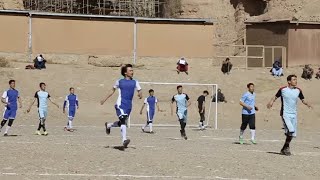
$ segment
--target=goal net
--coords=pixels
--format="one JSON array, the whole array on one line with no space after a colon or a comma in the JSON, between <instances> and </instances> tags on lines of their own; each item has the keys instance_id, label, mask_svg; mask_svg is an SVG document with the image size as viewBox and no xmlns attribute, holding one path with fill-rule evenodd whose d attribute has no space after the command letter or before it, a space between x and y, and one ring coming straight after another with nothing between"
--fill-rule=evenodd
<instances>
[{"instance_id":1,"label":"goal net","mask_svg":"<svg viewBox=\"0 0 320 180\"><path fill-rule=\"evenodd\" d=\"M143 126L147 121L146 106L140 115L141 108L144 103L144 101L149 95L148 91L153 88L154 92L154 96L158 99L158 103L161 111L159 113L156 107L153 123L154 126L179 126L178 119L174 108L172 116L171 114L171 101L173 96L177 94L177 86L180 85L183 87L183 92L189 96L191 104L188 108L187 126L192 127L198 127L199 125L200 118L197 101L198 97L203 94L203 91L207 90L210 94L206 97L205 108L205 126L208 127L218 128L217 109L217 101L212 102L212 98L217 99L218 84L210 84L188 83L173 83L151 82L140 82L140 87L141 85L143 93L143 97L141 100L137 98L134 99L134 106L132 111L128 122L128 126ZM176 107L175 102L172 106Z\"/></svg>"}]
</instances>

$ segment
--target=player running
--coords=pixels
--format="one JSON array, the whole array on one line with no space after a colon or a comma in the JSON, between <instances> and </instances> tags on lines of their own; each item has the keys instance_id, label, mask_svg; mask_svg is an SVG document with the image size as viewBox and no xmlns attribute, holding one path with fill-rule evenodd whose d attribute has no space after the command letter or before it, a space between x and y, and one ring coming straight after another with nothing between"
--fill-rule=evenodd
<instances>
[{"instance_id":1,"label":"player running","mask_svg":"<svg viewBox=\"0 0 320 180\"><path fill-rule=\"evenodd\" d=\"M198 109L200 117L200 119L199 126L200 130L204 130L205 128L204 124L205 118L205 100L207 95L208 97L209 93L209 92L205 90L204 92L203 90L203 95L199 96L197 100L198 104Z\"/></svg>"},{"instance_id":2,"label":"player running","mask_svg":"<svg viewBox=\"0 0 320 180\"><path fill-rule=\"evenodd\" d=\"M16 102L19 102L19 108L22 108L22 105L19 93L15 88L15 80L10 80L9 82L9 86L10 86L9 90L4 91L3 96L2 94L1 102L6 105L5 106L3 117L3 119L1 123L0 130L4 127L7 121L9 121L5 131L4 136L8 136L8 132L12 125L14 120L15 120L18 107L18 103Z\"/></svg>"},{"instance_id":3,"label":"player running","mask_svg":"<svg viewBox=\"0 0 320 180\"><path fill-rule=\"evenodd\" d=\"M186 141L187 139L185 129L187 122L187 110L191 103L190 103L188 95L183 93L182 90L183 90L181 85L180 84L177 88L178 94L177 94L172 97L171 110L171 115L173 115L174 108L173 103L176 102L176 113L178 117L180 123L181 131L180 129L181 137L183 137Z\"/></svg>"},{"instance_id":4,"label":"player running","mask_svg":"<svg viewBox=\"0 0 320 180\"><path fill-rule=\"evenodd\" d=\"M114 93L117 88L119 92L119 96L115 106L117 117L118 115L119 121L112 123L105 123L106 131L107 134L110 134L111 128L114 127L120 127L121 131L123 147L126 148L130 142L130 139L127 139L127 121L130 115L132 108L132 102L134 94L135 88L138 92L138 96L141 100L142 96L141 88L138 81L133 79L133 68L131 64L127 64L121 68L121 73L124 78L116 81L116 82L112 89L110 94L104 99L100 102L102 106Z\"/></svg>"},{"instance_id":5,"label":"player running","mask_svg":"<svg viewBox=\"0 0 320 180\"><path fill-rule=\"evenodd\" d=\"M297 133L297 105L298 97L302 102L302 103L308 107L308 108L312 108L313 107L304 100L304 96L300 88L297 87L297 76L295 75L289 75L287 78L288 86L287 86L280 88L276 94L267 105L267 108L270 109L277 98L281 97L281 108L280 115L282 118L285 131L286 139L283 147L281 150L281 154L283 155L290 156L291 154L289 145L293 137L296 137Z\"/></svg>"},{"instance_id":6,"label":"player running","mask_svg":"<svg viewBox=\"0 0 320 180\"><path fill-rule=\"evenodd\" d=\"M69 88L70 94L66 96L63 107L63 112L65 115L66 111L66 107L68 110L68 121L67 126L63 129L71 132L73 132L73 128L72 124L76 113L76 110L80 108L79 107L78 96L74 94L74 90L75 91L73 87Z\"/></svg>"},{"instance_id":7,"label":"player running","mask_svg":"<svg viewBox=\"0 0 320 180\"><path fill-rule=\"evenodd\" d=\"M252 83L248 83L250 84L247 84L248 91L245 93L243 95L240 100L240 104L243 108L242 109L242 123L240 129L239 143L242 144L244 143L243 134L249 123L249 126L251 134L251 140L252 144L256 144L255 137L255 114L258 109L255 105L255 99L256 95L254 91L254 84Z\"/></svg>"},{"instance_id":8,"label":"player running","mask_svg":"<svg viewBox=\"0 0 320 180\"><path fill-rule=\"evenodd\" d=\"M39 117L40 119L38 120L40 120L38 128L36 132L36 135L44 135L47 136L48 134L47 130L46 132L45 122L47 117L48 111L48 100L59 108L59 105L52 101L49 94L46 90L46 84L42 82L41 82L39 86L40 86L40 90L35 93L33 102L31 104L27 111L27 113L29 113L32 107L36 100L37 100L38 104L37 103ZM43 128L43 134L40 133L41 128Z\"/></svg>"},{"instance_id":9,"label":"player running","mask_svg":"<svg viewBox=\"0 0 320 180\"><path fill-rule=\"evenodd\" d=\"M158 100L154 95L154 91L155 90L151 89L149 91L149 97L145 98L144 103L140 111L141 116L144 108L146 104L147 106L147 121L146 125L141 127L143 132L145 132L145 128L149 126L149 131L150 133L154 133L152 127L153 129L153 121L155 113L155 111L156 105L159 113L161 111L159 106L158 104Z\"/></svg>"}]
</instances>

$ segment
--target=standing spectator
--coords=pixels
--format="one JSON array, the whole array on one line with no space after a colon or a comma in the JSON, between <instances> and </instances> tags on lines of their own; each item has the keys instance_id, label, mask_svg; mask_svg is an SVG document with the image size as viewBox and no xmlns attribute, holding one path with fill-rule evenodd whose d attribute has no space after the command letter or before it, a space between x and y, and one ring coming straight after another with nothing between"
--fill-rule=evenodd
<instances>
[{"instance_id":1,"label":"standing spectator","mask_svg":"<svg viewBox=\"0 0 320 180\"><path fill-rule=\"evenodd\" d=\"M34 68L41 70L42 69L46 69L45 62L46 64L46 60L44 59L42 54L38 55L34 60Z\"/></svg>"},{"instance_id":2,"label":"standing spectator","mask_svg":"<svg viewBox=\"0 0 320 180\"><path fill-rule=\"evenodd\" d=\"M180 57L182 58L177 62L177 73L179 74L181 72L185 72L188 76L188 64L184 57Z\"/></svg>"},{"instance_id":3,"label":"standing spectator","mask_svg":"<svg viewBox=\"0 0 320 180\"><path fill-rule=\"evenodd\" d=\"M308 65L305 65L304 69L303 67L303 72L301 77L305 79L306 80L311 80L314 72L312 68Z\"/></svg>"},{"instance_id":4,"label":"standing spectator","mask_svg":"<svg viewBox=\"0 0 320 180\"><path fill-rule=\"evenodd\" d=\"M283 69L280 61L278 60L276 60L273 64L272 71L271 69L272 75L276 77L276 76L279 77L283 75Z\"/></svg>"},{"instance_id":5,"label":"standing spectator","mask_svg":"<svg viewBox=\"0 0 320 180\"><path fill-rule=\"evenodd\" d=\"M208 97L209 93L206 89L204 92L203 90L203 95L199 96L197 100L198 104L198 108L200 117L199 126L200 130L204 130L205 128L204 124L205 118L205 100L207 95Z\"/></svg>"},{"instance_id":6,"label":"standing spectator","mask_svg":"<svg viewBox=\"0 0 320 180\"><path fill-rule=\"evenodd\" d=\"M231 64L233 63L231 63L229 58L226 58L225 62L224 60L221 68L221 70L223 73L224 74L229 74L231 70L233 65Z\"/></svg>"}]
</instances>

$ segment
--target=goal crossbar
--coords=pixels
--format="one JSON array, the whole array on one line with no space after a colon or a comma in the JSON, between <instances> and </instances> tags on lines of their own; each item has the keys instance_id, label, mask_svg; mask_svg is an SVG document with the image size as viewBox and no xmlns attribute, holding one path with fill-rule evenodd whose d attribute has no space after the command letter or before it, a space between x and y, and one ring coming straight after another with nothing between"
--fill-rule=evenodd
<instances>
[{"instance_id":1,"label":"goal crossbar","mask_svg":"<svg viewBox=\"0 0 320 180\"><path fill-rule=\"evenodd\" d=\"M218 129L218 118L217 114L218 110L218 103L217 105L218 99L218 84L209 84L191 83L173 83L155 82L138 82L141 84L158 85L173 85L198 86L211 86L212 88L212 94L215 94L215 105L214 122L214 129ZM210 101L209 110L207 116L208 120L207 123L207 127L209 124L211 111L212 109L212 101ZM130 121L131 118L129 118L129 127L132 126L140 126L143 124L131 124ZM166 126L171 127L176 125L162 124L157 125L160 126Z\"/></svg>"}]
</instances>

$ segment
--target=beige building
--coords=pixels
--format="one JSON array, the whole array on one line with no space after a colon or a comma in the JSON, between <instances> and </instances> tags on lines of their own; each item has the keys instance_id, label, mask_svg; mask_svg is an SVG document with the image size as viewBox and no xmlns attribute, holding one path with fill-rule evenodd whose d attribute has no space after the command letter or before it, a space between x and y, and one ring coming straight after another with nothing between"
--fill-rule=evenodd
<instances>
[{"instance_id":1,"label":"beige building","mask_svg":"<svg viewBox=\"0 0 320 180\"><path fill-rule=\"evenodd\" d=\"M260 22L247 22L246 35L246 44L249 45L279 46L285 46L287 51L287 55L286 62L287 66L295 66L307 64L320 64L320 23L310 22L301 22L286 20L274 20L276 21ZM277 58L282 54L278 52L278 57L274 56Z\"/></svg>"}]
</instances>

